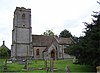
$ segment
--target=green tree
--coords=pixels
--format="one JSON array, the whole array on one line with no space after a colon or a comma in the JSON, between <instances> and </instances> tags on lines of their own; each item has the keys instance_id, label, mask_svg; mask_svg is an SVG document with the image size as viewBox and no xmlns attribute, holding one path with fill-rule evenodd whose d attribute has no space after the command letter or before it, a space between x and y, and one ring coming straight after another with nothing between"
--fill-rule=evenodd
<instances>
[{"instance_id":1,"label":"green tree","mask_svg":"<svg viewBox=\"0 0 100 73\"><path fill-rule=\"evenodd\" d=\"M86 64L90 65L99 66L100 64L100 56L99 58L100 54L100 14L97 14L92 16L98 19L96 20L93 19L93 22L90 24L85 22L86 29L85 27L86 31L84 32L85 34L85 36L79 38L78 42L74 45L70 47L69 52L69 54L71 54L75 56L77 57L75 58L77 58L79 63L82 64Z\"/></svg>"},{"instance_id":2,"label":"green tree","mask_svg":"<svg viewBox=\"0 0 100 73\"><path fill-rule=\"evenodd\" d=\"M72 37L72 35L68 30L64 29L63 32L62 30L59 36L60 37L67 38Z\"/></svg>"},{"instance_id":3,"label":"green tree","mask_svg":"<svg viewBox=\"0 0 100 73\"><path fill-rule=\"evenodd\" d=\"M70 37L76 42L78 41L78 37L74 36L72 36L72 35L68 30L64 29L65 30L61 31L59 37L67 38L71 38ZM64 47L64 52L67 53L68 53L67 49L68 47L67 45L65 49Z\"/></svg>"},{"instance_id":4,"label":"green tree","mask_svg":"<svg viewBox=\"0 0 100 73\"><path fill-rule=\"evenodd\" d=\"M54 36L54 32L51 30L46 30L43 34L43 35L48 36Z\"/></svg>"},{"instance_id":5,"label":"green tree","mask_svg":"<svg viewBox=\"0 0 100 73\"><path fill-rule=\"evenodd\" d=\"M4 48L0 47L0 58L8 58L9 56L8 50Z\"/></svg>"}]
</instances>

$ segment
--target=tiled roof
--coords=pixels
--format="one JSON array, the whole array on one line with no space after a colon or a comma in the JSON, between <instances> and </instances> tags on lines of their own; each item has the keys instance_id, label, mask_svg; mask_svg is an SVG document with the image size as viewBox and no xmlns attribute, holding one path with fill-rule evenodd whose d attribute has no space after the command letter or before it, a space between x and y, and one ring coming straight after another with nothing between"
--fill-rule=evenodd
<instances>
[{"instance_id":1,"label":"tiled roof","mask_svg":"<svg viewBox=\"0 0 100 73\"><path fill-rule=\"evenodd\" d=\"M73 44L74 42L72 38L64 38L60 37L59 39L59 37L51 36L37 35L32 35L32 45L35 46L40 47L38 46L46 47L50 46L53 42L57 42L57 43L62 45Z\"/></svg>"},{"instance_id":2,"label":"tiled roof","mask_svg":"<svg viewBox=\"0 0 100 73\"><path fill-rule=\"evenodd\" d=\"M62 45L73 44L74 42L72 38L65 38L59 37L61 38L57 38L59 42L58 43Z\"/></svg>"},{"instance_id":3,"label":"tiled roof","mask_svg":"<svg viewBox=\"0 0 100 73\"><path fill-rule=\"evenodd\" d=\"M59 43L57 44L63 45L67 45L75 43L74 42L72 38L64 38L60 37L60 38L55 36L51 36L37 35L32 35L32 46L35 47L45 47L47 48L43 51L46 52L52 44L56 46L58 46L55 44Z\"/></svg>"},{"instance_id":4,"label":"tiled roof","mask_svg":"<svg viewBox=\"0 0 100 73\"><path fill-rule=\"evenodd\" d=\"M39 35L32 35L32 45L35 46L44 46L48 47L54 40L54 37L53 36L49 36Z\"/></svg>"}]
</instances>

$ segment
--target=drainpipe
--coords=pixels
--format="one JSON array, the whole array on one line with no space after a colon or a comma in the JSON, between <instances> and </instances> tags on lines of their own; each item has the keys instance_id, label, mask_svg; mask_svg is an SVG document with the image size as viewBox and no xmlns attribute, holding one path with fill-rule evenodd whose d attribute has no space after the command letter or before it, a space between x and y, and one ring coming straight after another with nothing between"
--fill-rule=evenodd
<instances>
[{"instance_id":1,"label":"drainpipe","mask_svg":"<svg viewBox=\"0 0 100 73\"><path fill-rule=\"evenodd\" d=\"M64 53L63 50L64 52L63 46L62 44L62 59L64 59Z\"/></svg>"}]
</instances>

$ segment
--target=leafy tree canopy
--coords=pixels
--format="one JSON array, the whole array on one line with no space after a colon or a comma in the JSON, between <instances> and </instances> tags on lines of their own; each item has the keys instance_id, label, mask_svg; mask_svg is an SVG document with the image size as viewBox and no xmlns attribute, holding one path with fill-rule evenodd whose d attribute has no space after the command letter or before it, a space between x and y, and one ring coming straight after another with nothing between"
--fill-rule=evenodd
<instances>
[{"instance_id":1,"label":"leafy tree canopy","mask_svg":"<svg viewBox=\"0 0 100 73\"><path fill-rule=\"evenodd\" d=\"M8 50L4 48L0 47L0 58L8 58L9 56Z\"/></svg>"},{"instance_id":2,"label":"leafy tree canopy","mask_svg":"<svg viewBox=\"0 0 100 73\"><path fill-rule=\"evenodd\" d=\"M100 56L99 58L100 54L100 13L96 14L91 16L95 17L94 18L98 18L94 20L93 18L93 21L91 24L85 22L85 26L86 26L84 33L85 33L85 36L79 38L78 42L74 45L70 47L69 52L69 54L71 54L75 56L77 57L75 58L77 58L79 63L82 64L92 65L96 66L100 66Z\"/></svg>"},{"instance_id":3,"label":"leafy tree canopy","mask_svg":"<svg viewBox=\"0 0 100 73\"><path fill-rule=\"evenodd\" d=\"M60 37L68 38L73 36L72 35L68 30L64 29L63 32L62 30L59 36Z\"/></svg>"},{"instance_id":4,"label":"leafy tree canopy","mask_svg":"<svg viewBox=\"0 0 100 73\"><path fill-rule=\"evenodd\" d=\"M46 30L43 34L43 35L48 36L54 36L54 32L51 30Z\"/></svg>"}]
</instances>

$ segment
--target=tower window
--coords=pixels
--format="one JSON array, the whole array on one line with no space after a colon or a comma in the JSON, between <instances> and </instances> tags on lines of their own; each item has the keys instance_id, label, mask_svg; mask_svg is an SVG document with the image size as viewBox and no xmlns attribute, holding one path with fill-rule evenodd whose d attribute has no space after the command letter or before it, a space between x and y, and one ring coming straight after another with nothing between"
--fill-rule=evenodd
<instances>
[{"instance_id":1,"label":"tower window","mask_svg":"<svg viewBox=\"0 0 100 73\"><path fill-rule=\"evenodd\" d=\"M25 19L25 13L22 14L22 19Z\"/></svg>"},{"instance_id":2,"label":"tower window","mask_svg":"<svg viewBox=\"0 0 100 73\"><path fill-rule=\"evenodd\" d=\"M22 26L25 27L25 25Z\"/></svg>"}]
</instances>

